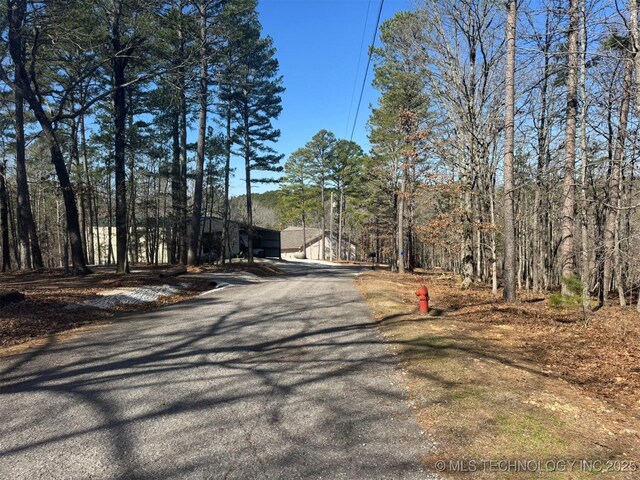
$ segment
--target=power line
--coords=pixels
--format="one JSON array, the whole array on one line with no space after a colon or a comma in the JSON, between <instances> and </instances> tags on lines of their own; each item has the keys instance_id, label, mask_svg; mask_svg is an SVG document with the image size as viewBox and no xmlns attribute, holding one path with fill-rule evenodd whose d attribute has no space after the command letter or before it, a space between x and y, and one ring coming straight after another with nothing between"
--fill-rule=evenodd
<instances>
[{"instance_id":1,"label":"power line","mask_svg":"<svg viewBox=\"0 0 640 480\"><path fill-rule=\"evenodd\" d=\"M361 40L360 50L359 51L356 72L354 79L351 98L349 106L349 111L347 121L345 127L345 131L344 135L346 136L348 132L348 128L351 118L352 109L357 86L360 69L362 53L364 47L369 16L369 13L371 5L371 0L368 0Z\"/></svg>"},{"instance_id":2,"label":"power line","mask_svg":"<svg viewBox=\"0 0 640 480\"><path fill-rule=\"evenodd\" d=\"M382 11L384 3L384 0L381 0L378 12L376 24L371 44L371 48L368 54L368 59L366 67L358 103L354 119L354 122L350 137L350 140L352 140L354 133L361 104L364 91L366 84L367 77L373 53L372 49L375 44Z\"/></svg>"}]
</instances>

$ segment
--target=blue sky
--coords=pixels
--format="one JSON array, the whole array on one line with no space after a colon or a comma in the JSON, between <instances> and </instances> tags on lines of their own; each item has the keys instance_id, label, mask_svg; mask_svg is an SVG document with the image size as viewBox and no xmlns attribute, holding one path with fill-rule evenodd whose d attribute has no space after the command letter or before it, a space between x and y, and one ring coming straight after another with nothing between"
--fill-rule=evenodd
<instances>
[{"instance_id":1,"label":"blue sky","mask_svg":"<svg viewBox=\"0 0 640 480\"><path fill-rule=\"evenodd\" d=\"M286 156L309 141L313 135L323 128L332 131L339 138L349 138L352 126L367 59L367 48L372 39L380 0L259 0L258 10L263 28L263 34L273 37L286 91L283 95L283 112L274 125L281 130L281 137L275 148ZM377 93L371 86L372 70L370 70L353 139L367 150L366 124L370 111L368 106L376 101ZM385 0L380 23L391 17L398 11L411 9L412 0ZM244 180L237 158L236 175L232 180L231 193L235 195L244 193ZM261 192L274 189L274 185L254 185L254 192ZM354 92L359 55L361 55L356 87ZM352 94L351 118L348 120ZM364 31L364 48L360 51Z\"/></svg>"}]
</instances>

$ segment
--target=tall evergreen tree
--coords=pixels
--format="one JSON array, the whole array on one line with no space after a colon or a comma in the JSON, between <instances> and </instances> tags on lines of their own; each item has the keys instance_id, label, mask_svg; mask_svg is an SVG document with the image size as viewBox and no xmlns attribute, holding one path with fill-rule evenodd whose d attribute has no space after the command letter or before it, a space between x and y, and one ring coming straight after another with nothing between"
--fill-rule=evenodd
<instances>
[{"instance_id":1,"label":"tall evergreen tree","mask_svg":"<svg viewBox=\"0 0 640 480\"><path fill-rule=\"evenodd\" d=\"M321 259L324 260L326 256L325 240L326 222L325 193L327 185L334 162L334 151L337 140L333 133L323 129L314 135L305 147L312 159L312 166L314 177L320 191L320 207L321 228L323 233L321 243Z\"/></svg>"},{"instance_id":2,"label":"tall evergreen tree","mask_svg":"<svg viewBox=\"0 0 640 480\"><path fill-rule=\"evenodd\" d=\"M347 140L337 140L333 154L334 159L330 170L329 177L337 190L338 196L338 223L337 254L338 260L342 260L343 248L343 232L345 205L348 192L354 185L362 175L362 165L364 154L363 150L357 143Z\"/></svg>"},{"instance_id":3,"label":"tall evergreen tree","mask_svg":"<svg viewBox=\"0 0 640 480\"><path fill-rule=\"evenodd\" d=\"M209 107L209 57L211 49L211 30L210 25L217 15L224 0L194 0L193 3L197 11L199 32L198 37L199 75L198 95L199 99L198 130L195 181L192 217L187 261L191 265L198 263L198 250L200 241L204 174L207 120L207 115Z\"/></svg>"},{"instance_id":4,"label":"tall evergreen tree","mask_svg":"<svg viewBox=\"0 0 640 480\"><path fill-rule=\"evenodd\" d=\"M370 138L378 155L386 156L397 170L398 186L396 193L396 264L399 272L404 273L406 267L412 267L413 251L411 215L413 198L413 181L420 145L420 131L428 117L428 98L425 93L425 77L422 63L416 57L414 45L415 39L419 34L421 27L419 20L414 14L405 12L397 15L383 24L381 28L381 47L375 50L376 57L374 85L381 93L378 108L374 109L370 122L372 128Z\"/></svg>"},{"instance_id":5,"label":"tall evergreen tree","mask_svg":"<svg viewBox=\"0 0 640 480\"><path fill-rule=\"evenodd\" d=\"M242 40L243 48L232 80L231 103L232 113L235 126L233 130L234 140L239 147L239 154L244 158L248 237L248 261L253 262L253 224L251 190L252 182L271 181L263 178L252 178L253 171L281 171L279 164L284 155L278 154L269 144L277 141L281 132L273 127L272 121L279 116L282 109L280 94L285 91L282 85L282 78L278 73L279 66L271 37L260 38L261 28L255 9L255 1L251 1L253 8L247 23L250 28L245 29Z\"/></svg>"},{"instance_id":6,"label":"tall evergreen tree","mask_svg":"<svg viewBox=\"0 0 640 480\"><path fill-rule=\"evenodd\" d=\"M282 213L282 217L285 222L301 222L303 231L303 250L302 252L306 259L306 249L307 243L306 236L307 220L309 212L314 207L317 188L315 190L312 175L312 160L307 149L301 148L292 153L284 166L284 176L281 180L280 187L281 195L280 197L279 208Z\"/></svg>"}]
</instances>

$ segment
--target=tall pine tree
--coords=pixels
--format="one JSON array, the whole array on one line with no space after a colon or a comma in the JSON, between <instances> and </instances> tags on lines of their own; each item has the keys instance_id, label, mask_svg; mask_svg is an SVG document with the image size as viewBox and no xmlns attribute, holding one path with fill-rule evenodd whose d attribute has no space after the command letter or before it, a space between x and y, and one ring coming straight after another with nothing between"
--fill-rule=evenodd
<instances>
[{"instance_id":1,"label":"tall pine tree","mask_svg":"<svg viewBox=\"0 0 640 480\"><path fill-rule=\"evenodd\" d=\"M254 0L252 14L247 17L248 28L244 29L243 45L244 49L238 60L232 81L231 102L232 113L235 124L234 139L244 160L247 210L248 244L248 261L253 262L253 228L251 186L252 182L271 181L267 179L252 179L252 171L281 171L279 164L284 155L278 154L269 144L277 141L281 132L273 127L272 120L278 117L282 109L280 94L285 90L282 86L282 77L278 75L279 64L275 56L275 51L271 37L260 38L261 26L257 18Z\"/></svg>"}]
</instances>

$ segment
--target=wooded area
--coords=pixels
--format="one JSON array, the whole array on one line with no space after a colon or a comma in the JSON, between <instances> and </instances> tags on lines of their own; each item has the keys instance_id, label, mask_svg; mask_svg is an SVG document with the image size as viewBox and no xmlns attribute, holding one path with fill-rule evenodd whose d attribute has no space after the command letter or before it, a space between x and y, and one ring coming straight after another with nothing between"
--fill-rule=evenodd
<instances>
[{"instance_id":1,"label":"wooded area","mask_svg":"<svg viewBox=\"0 0 640 480\"><path fill-rule=\"evenodd\" d=\"M463 287L476 282L491 282L495 293L502 282L505 299L514 301L516 288L546 291L562 286L563 297L581 301L589 309L594 295L602 306L609 292L616 292L621 306L631 303L640 288L638 156L637 115L640 76L633 71L640 65L636 2L572 1L502 2L467 0L425 0L415 11L398 14L381 27L380 46L375 49L375 85L381 95L369 121L372 152L358 164L356 180L347 191L347 214L368 250L377 252L399 272L419 266L436 267L461 273ZM296 152L285 166L288 179L303 183L298 166L304 152ZM318 140L318 134L304 149L308 152ZM300 187L298 197L311 204ZM317 189L323 182L311 182Z\"/></svg>"},{"instance_id":2,"label":"wooded area","mask_svg":"<svg viewBox=\"0 0 640 480\"><path fill-rule=\"evenodd\" d=\"M251 184L256 170L277 170L280 158L269 145L280 136L270 123L280 112L282 86L271 38L262 36L254 0L224 0L136 2L123 0L40 2L9 0L2 7L3 55L0 76L3 82L2 179L1 185L3 269L63 266L78 274L91 273L87 264L115 263L118 272L128 272L130 262L157 263L160 244L167 246L170 263L198 263L202 215L223 212L228 224L229 162L232 154L244 159L248 208L251 212ZM188 132L194 129L194 118L197 124L197 144L188 143Z\"/></svg>"},{"instance_id":3,"label":"wooded area","mask_svg":"<svg viewBox=\"0 0 640 480\"><path fill-rule=\"evenodd\" d=\"M326 259L345 260L344 241L355 243L360 261L373 254L399 272L438 267L461 274L462 286L489 282L495 294L502 285L506 300L515 301L517 289L556 290L583 304L585 310L615 294L620 305L636 304L640 312L640 191L638 179L638 126L640 102L640 47L637 0L422 0L413 11L399 13L381 26L377 48L373 48L374 84L380 95L368 121L370 152L323 129L287 158L283 168L275 145L280 133L271 123L280 115L283 86L272 40L262 35L254 0L186 0L142 2L119 0L39 2L8 0L1 11L3 36L0 189L3 270L66 266L74 273L89 273L91 264L115 264L117 272L127 272L130 263L158 263L160 246L166 246L170 263L198 264L202 246L200 220L206 216L232 217L274 228L292 225L321 227L333 241L322 248ZM260 172L285 169L278 190L256 197L250 188ZM246 196L230 199L231 158L243 158ZM187 141L190 131L198 135L194 145Z\"/></svg>"}]
</instances>

